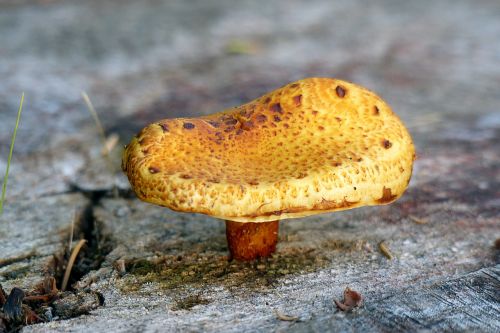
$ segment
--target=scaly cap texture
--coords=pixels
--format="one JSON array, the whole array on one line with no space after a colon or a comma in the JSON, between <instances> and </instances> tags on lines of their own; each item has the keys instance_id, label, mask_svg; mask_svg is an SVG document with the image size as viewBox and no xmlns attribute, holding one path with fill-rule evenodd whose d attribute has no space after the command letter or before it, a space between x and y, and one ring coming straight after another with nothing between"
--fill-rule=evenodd
<instances>
[{"instance_id":1,"label":"scaly cap texture","mask_svg":"<svg viewBox=\"0 0 500 333\"><path fill-rule=\"evenodd\" d=\"M287 85L246 104L213 115L196 118L165 119L147 126L133 139L124 152L122 167L139 199L179 211L202 213L227 220L246 222L270 221L341 210L368 205L388 204L401 196L410 181L415 152L411 137L402 123L383 100L367 89L344 81L325 78L308 78Z\"/></svg>"}]
</instances>

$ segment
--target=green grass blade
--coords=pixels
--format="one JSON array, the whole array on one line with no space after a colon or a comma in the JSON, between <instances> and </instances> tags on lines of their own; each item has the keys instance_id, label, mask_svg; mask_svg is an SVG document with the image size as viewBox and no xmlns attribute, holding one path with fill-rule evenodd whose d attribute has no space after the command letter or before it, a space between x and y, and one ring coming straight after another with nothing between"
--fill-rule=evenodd
<instances>
[{"instance_id":1,"label":"green grass blade","mask_svg":"<svg viewBox=\"0 0 500 333\"><path fill-rule=\"evenodd\" d=\"M24 99L24 93L23 91L21 98L19 107L15 126L11 141L10 149L7 162L6 172L4 178L2 187L2 191L0 203L0 215L2 215L3 211L3 204L5 200L8 176L12 157L13 153L14 145L20 120L23 105Z\"/></svg>"}]
</instances>

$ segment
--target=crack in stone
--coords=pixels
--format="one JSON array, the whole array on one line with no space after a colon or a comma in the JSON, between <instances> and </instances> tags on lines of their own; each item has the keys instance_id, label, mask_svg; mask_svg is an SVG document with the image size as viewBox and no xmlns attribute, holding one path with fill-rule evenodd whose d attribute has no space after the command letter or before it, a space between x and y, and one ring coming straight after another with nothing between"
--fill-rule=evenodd
<instances>
[{"instance_id":1,"label":"crack in stone","mask_svg":"<svg viewBox=\"0 0 500 333\"><path fill-rule=\"evenodd\" d=\"M109 196L112 190L105 190L87 191L74 187L67 193L80 193L90 200L77 214L77 218L74 222L74 239L87 239L87 244L79 253L70 274L68 291L64 292L57 289L61 285L71 251L63 241L59 242L60 250L52 255L53 259L48 262L44 271L45 276L40 283L31 290L22 290L15 287L11 290L20 290L30 296L19 304L19 309L23 308L21 320L7 320L7 330L20 330L23 326L40 322L52 320L53 314L63 320L80 316L86 314L104 304L105 300L102 294L86 289L80 289L76 283L89 273L100 269L105 258L111 251L113 247L109 237L102 235L96 221L94 214L94 208L99 205L102 198ZM0 260L0 268L42 256L33 251L15 257ZM55 282L50 290L40 288L49 278ZM48 317L45 312L48 306L55 312ZM66 240L69 235L69 230L60 235ZM0 313L0 320L5 314L5 308ZM126 196L128 192L124 191L120 195ZM43 257L52 256L49 254Z\"/></svg>"},{"instance_id":2,"label":"crack in stone","mask_svg":"<svg viewBox=\"0 0 500 333\"><path fill-rule=\"evenodd\" d=\"M29 252L20 256L13 257L4 259L0 259L0 268L1 268L17 263L34 258L36 258L38 255L35 250L33 250Z\"/></svg>"}]
</instances>

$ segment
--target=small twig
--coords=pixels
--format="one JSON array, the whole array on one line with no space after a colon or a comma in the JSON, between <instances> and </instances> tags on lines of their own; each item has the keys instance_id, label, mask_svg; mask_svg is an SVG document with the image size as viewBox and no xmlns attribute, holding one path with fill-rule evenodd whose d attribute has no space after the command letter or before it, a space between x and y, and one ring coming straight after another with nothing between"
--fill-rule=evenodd
<instances>
[{"instance_id":1,"label":"small twig","mask_svg":"<svg viewBox=\"0 0 500 333\"><path fill-rule=\"evenodd\" d=\"M385 243L385 241L381 241L379 244L379 248L381 252L384 256L390 260L394 259L393 258L393 256L389 248Z\"/></svg>"},{"instance_id":2,"label":"small twig","mask_svg":"<svg viewBox=\"0 0 500 333\"><path fill-rule=\"evenodd\" d=\"M69 259L65 272L61 288L62 291L65 291L67 286L72 268L77 257L82 247L87 241L88 240L82 239L77 243L77 244L73 250Z\"/></svg>"},{"instance_id":3,"label":"small twig","mask_svg":"<svg viewBox=\"0 0 500 333\"><path fill-rule=\"evenodd\" d=\"M50 293L42 295L38 295L26 296L24 299L24 301L36 301L47 302L52 298L57 295L57 292L54 292Z\"/></svg>"},{"instance_id":4,"label":"small twig","mask_svg":"<svg viewBox=\"0 0 500 333\"><path fill-rule=\"evenodd\" d=\"M81 91L81 95L87 106L89 112L93 118L99 133L101 140L102 145L105 152L104 156L107 164L108 170L112 175L114 177L116 171L111 160L110 155L110 150L108 149L106 135L103 127L101 123L98 115L91 101L86 92ZM116 186L115 181L113 181L113 192L115 197L118 197L118 190Z\"/></svg>"},{"instance_id":5,"label":"small twig","mask_svg":"<svg viewBox=\"0 0 500 333\"><path fill-rule=\"evenodd\" d=\"M419 218L413 215L409 215L408 217L414 222L418 224L427 224L428 222L427 220Z\"/></svg>"},{"instance_id":6,"label":"small twig","mask_svg":"<svg viewBox=\"0 0 500 333\"><path fill-rule=\"evenodd\" d=\"M286 321L299 321L299 317L293 316L289 316L281 313L277 310L274 310L274 312L276 316L279 320Z\"/></svg>"},{"instance_id":7,"label":"small twig","mask_svg":"<svg viewBox=\"0 0 500 333\"><path fill-rule=\"evenodd\" d=\"M22 110L24 101L24 91L21 96L20 104L18 110L17 117L11 141L10 149L7 162L6 171L3 182L2 188L2 192L0 202L0 215L2 215L3 211L3 204L5 200L6 191L9 172L12 157L13 153L14 145L20 120Z\"/></svg>"}]
</instances>

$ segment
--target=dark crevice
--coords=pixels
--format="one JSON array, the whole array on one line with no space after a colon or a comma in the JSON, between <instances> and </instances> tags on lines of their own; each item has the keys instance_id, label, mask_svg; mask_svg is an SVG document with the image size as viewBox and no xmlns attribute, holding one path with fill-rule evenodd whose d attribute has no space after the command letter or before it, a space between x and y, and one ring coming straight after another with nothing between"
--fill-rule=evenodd
<instances>
[{"instance_id":1,"label":"dark crevice","mask_svg":"<svg viewBox=\"0 0 500 333\"><path fill-rule=\"evenodd\" d=\"M86 243L80 250L72 268L68 284L67 290L72 290L73 285L91 271L99 269L107 254L111 251L113 246L109 237L101 234L101 228L97 225L94 213L94 207L99 205L101 199L109 195L109 191L100 190L96 191L88 191L83 194L89 199L89 204L82 209L79 213L75 224L73 238L73 245L81 239L85 239ZM57 286L61 287L65 272L71 253L67 247L62 254L56 257L56 273L54 276L57 282Z\"/></svg>"},{"instance_id":2,"label":"dark crevice","mask_svg":"<svg viewBox=\"0 0 500 333\"><path fill-rule=\"evenodd\" d=\"M124 189L120 188L112 189L114 188L108 189L110 188L103 189L89 190L81 187L74 183L70 183L68 191L63 193L79 193L83 195L87 198L92 202L94 206L99 204L100 200L104 198L111 198L115 197L127 199L134 198L135 196L134 192L130 188Z\"/></svg>"},{"instance_id":3,"label":"dark crevice","mask_svg":"<svg viewBox=\"0 0 500 333\"><path fill-rule=\"evenodd\" d=\"M0 332L18 332L26 325L54 320L54 318L67 319L86 314L100 306L104 305L105 300L103 295L88 288L79 289L73 286L90 272L100 269L104 260L113 247L111 240L107 235L102 234L94 214L94 208L99 205L102 198L113 197L113 191L107 190L86 191L72 185L69 192L82 193L88 200L88 204L78 212L73 229L73 249L80 239L86 239L85 245L81 248L71 269L66 291L61 290L66 269L69 263L71 252L67 245L70 230L63 235L62 242L64 248L58 253L53 255L53 259L46 268L45 276L33 290L22 290L18 288L13 288L8 296L4 293L0 284L0 292L5 297L0 297ZM118 191L119 196L126 197L131 196L130 191ZM14 298L20 291L24 293L22 298ZM32 254L28 254L23 260L31 258ZM12 299L9 303L8 297ZM11 314L20 314L15 316Z\"/></svg>"}]
</instances>

